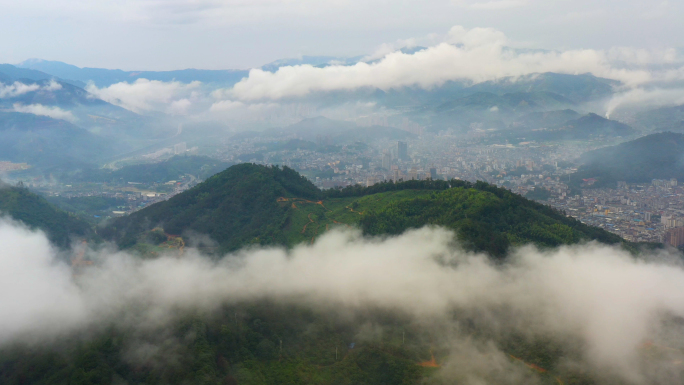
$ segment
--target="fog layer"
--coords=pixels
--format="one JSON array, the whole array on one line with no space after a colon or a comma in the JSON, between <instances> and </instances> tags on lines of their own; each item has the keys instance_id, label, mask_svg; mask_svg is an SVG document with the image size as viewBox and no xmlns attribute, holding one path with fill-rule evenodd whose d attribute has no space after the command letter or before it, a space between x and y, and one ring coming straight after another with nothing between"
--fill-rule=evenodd
<instances>
[{"instance_id":1,"label":"fog layer","mask_svg":"<svg viewBox=\"0 0 684 385\"><path fill-rule=\"evenodd\" d=\"M227 304L264 299L320 309L331 308L359 309L368 307L396 311L419 320L456 322L461 313L493 330L575 342L581 349L581 364L633 383L660 382L680 371L675 361L659 361L659 371L644 369L642 347L652 340L679 349L681 334L677 320L684 315L684 269L665 253L637 259L619 248L590 244L543 251L528 246L513 252L506 264L494 265L486 256L464 252L454 242L453 234L437 227L414 230L397 237L368 239L355 230L331 231L312 244L291 249L248 249L215 261L192 250L147 261L125 253L101 250L93 253L96 263L76 274L59 260L45 237L6 220L0 223L1 264L0 275L0 344L54 337L86 326L112 322L128 326L162 326L184 311L209 311ZM495 347L470 347L462 335L454 345L454 355L477 361L478 354L495 359L503 354L481 353ZM446 365L444 369L464 366L463 360Z\"/></svg>"}]
</instances>

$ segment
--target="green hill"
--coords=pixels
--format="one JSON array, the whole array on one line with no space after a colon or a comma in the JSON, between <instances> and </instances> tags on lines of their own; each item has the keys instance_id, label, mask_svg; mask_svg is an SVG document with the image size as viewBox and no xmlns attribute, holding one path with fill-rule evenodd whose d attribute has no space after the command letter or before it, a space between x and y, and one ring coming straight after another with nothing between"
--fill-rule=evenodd
<instances>
[{"instance_id":1,"label":"green hill","mask_svg":"<svg viewBox=\"0 0 684 385\"><path fill-rule=\"evenodd\" d=\"M596 240L607 243L620 243L620 238L603 230L587 226L553 209L526 199L509 191L481 182L475 184L459 181L411 181L400 183L382 183L369 188L352 187L342 190L320 191L307 180L291 169L242 164L232 167L184 193L114 221L100 233L126 247L143 244L151 246L149 232L159 226L169 235L206 234L219 244L221 250L232 250L251 244L292 246L305 241L312 241L326 231L340 225L358 226L368 235L400 234L408 229L431 225L439 225L455 230L463 243L472 250L483 251L498 257L504 256L509 247L529 243L549 247L589 240Z\"/></svg>"},{"instance_id":2,"label":"green hill","mask_svg":"<svg viewBox=\"0 0 684 385\"><path fill-rule=\"evenodd\" d=\"M90 226L86 223L53 206L40 196L32 193L25 188L9 186L0 182L0 213L8 215L14 219L22 222L31 228L43 230L53 244L60 247L68 247L72 237L86 237L90 232Z\"/></svg>"},{"instance_id":3,"label":"green hill","mask_svg":"<svg viewBox=\"0 0 684 385\"><path fill-rule=\"evenodd\" d=\"M249 164L239 164L215 175L199 185L166 201L151 206L115 221L101 233L117 240L122 247L131 246L138 242L141 234L161 224L167 234L182 235L189 231L206 235L217 241L224 250L234 250L251 243L266 244L285 244L285 235L282 230L287 225L289 208L279 203L277 199L281 197L300 197L306 199L318 199L323 195L312 183L289 168L266 167Z\"/></svg>"},{"instance_id":4,"label":"green hill","mask_svg":"<svg viewBox=\"0 0 684 385\"><path fill-rule=\"evenodd\" d=\"M665 179L676 178L684 181L684 134L665 132L650 135L614 146L603 148L586 153L582 157L584 163L573 176L574 184L580 184L582 179L593 178L599 180L592 186L597 187L615 187L616 181L626 181L632 183L642 183L649 182L653 179Z\"/></svg>"}]
</instances>

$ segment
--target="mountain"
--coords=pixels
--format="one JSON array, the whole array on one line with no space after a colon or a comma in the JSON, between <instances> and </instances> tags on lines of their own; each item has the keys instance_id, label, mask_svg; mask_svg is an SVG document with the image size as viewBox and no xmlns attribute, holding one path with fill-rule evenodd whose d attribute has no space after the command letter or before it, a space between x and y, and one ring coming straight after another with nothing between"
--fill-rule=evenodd
<instances>
[{"instance_id":1,"label":"mountain","mask_svg":"<svg viewBox=\"0 0 684 385\"><path fill-rule=\"evenodd\" d=\"M561 126L568 121L575 120L581 117L581 115L575 111L570 109L566 109L564 110L559 110L539 112L532 112L522 116L512 123L512 127L520 129L534 129L547 128Z\"/></svg>"},{"instance_id":2,"label":"mountain","mask_svg":"<svg viewBox=\"0 0 684 385\"><path fill-rule=\"evenodd\" d=\"M630 183L647 183L654 179L665 179L676 178L684 181L684 134L666 132L653 134L614 146L603 148L586 153L582 157L583 164L573 176L576 183L581 183L582 179L594 178L598 180L593 187L615 187L617 181L626 181Z\"/></svg>"},{"instance_id":3,"label":"mountain","mask_svg":"<svg viewBox=\"0 0 684 385\"><path fill-rule=\"evenodd\" d=\"M350 187L344 190L320 191L307 180L289 168L266 167L249 164L241 164L232 167L189 190L164 202L156 204L114 221L100 234L115 240L124 248L147 242L149 231L160 226L166 234L179 235L198 233L207 235L219 244L221 250L234 250L249 244L276 245L292 245L312 239L340 223L361 227L367 235L399 234L408 229L421 227L429 224L445 226L458 232L462 242L474 250L485 251L497 257L503 257L510 246L534 243L544 246L555 246L589 240L596 240L608 243L620 243L620 238L601 229L589 227L550 208L526 199L509 191L483 183L471 184L466 182L412 181L397 184L382 183L369 188Z\"/></svg>"},{"instance_id":4,"label":"mountain","mask_svg":"<svg viewBox=\"0 0 684 385\"><path fill-rule=\"evenodd\" d=\"M78 87L85 87L87 83L64 79L60 79L55 75L46 73L38 70L18 67L8 64L0 64L0 82L4 82L7 83L14 80L29 80L34 81L49 80L53 79L58 80L64 83L68 83Z\"/></svg>"},{"instance_id":5,"label":"mountain","mask_svg":"<svg viewBox=\"0 0 684 385\"><path fill-rule=\"evenodd\" d=\"M44 231L54 245L64 248L69 247L73 238L84 238L90 235L90 226L86 223L53 206L43 198L22 187L16 187L0 182L0 214L8 215L15 220L20 221L31 228Z\"/></svg>"},{"instance_id":6,"label":"mountain","mask_svg":"<svg viewBox=\"0 0 684 385\"><path fill-rule=\"evenodd\" d=\"M610 138L627 137L637 134L636 130L625 124L612 120L607 119L592 113L557 124L567 117L573 117L578 115L574 111L566 110L525 116L511 124L510 130L501 134L509 141L517 141L521 140L532 141L587 140L599 138Z\"/></svg>"},{"instance_id":7,"label":"mountain","mask_svg":"<svg viewBox=\"0 0 684 385\"><path fill-rule=\"evenodd\" d=\"M252 243L263 244L285 244L287 239L281 229L286 225L288 206L283 207L277 200L281 197L297 197L305 199L318 199L323 195L312 183L289 168L266 167L249 164L239 164L213 176L197 186L166 201L145 208L126 217L113 221L108 230L101 232L116 240L122 247L131 246L138 242L138 237L161 223L166 234L182 235L191 232L207 235L216 241L224 250L234 250Z\"/></svg>"},{"instance_id":8,"label":"mountain","mask_svg":"<svg viewBox=\"0 0 684 385\"><path fill-rule=\"evenodd\" d=\"M0 111L0 160L22 163L27 163L32 166L47 170L76 168L94 164L105 157L113 155L116 151L115 144L67 121L26 113Z\"/></svg>"},{"instance_id":9,"label":"mountain","mask_svg":"<svg viewBox=\"0 0 684 385\"><path fill-rule=\"evenodd\" d=\"M299 58L280 59L264 65L260 68L265 71L274 72L278 70L279 68L287 66L310 65L317 67L324 67L329 65L332 63L346 65L353 65L363 58L360 56L350 58L327 56L303 56Z\"/></svg>"},{"instance_id":10,"label":"mountain","mask_svg":"<svg viewBox=\"0 0 684 385\"><path fill-rule=\"evenodd\" d=\"M143 79L165 81L179 81L185 83L196 81L223 86L231 86L248 75L248 70L207 70L189 69L169 71L126 71L115 69L89 68L82 68L62 62L37 59L29 59L17 65L16 67L37 70L62 78L75 80L85 83L92 82L99 87L107 87L118 82L134 82L138 79Z\"/></svg>"},{"instance_id":11,"label":"mountain","mask_svg":"<svg viewBox=\"0 0 684 385\"><path fill-rule=\"evenodd\" d=\"M97 163L116 154L126 153L141 146L149 146L149 141L176 134L177 130L173 126L160 124L148 117L144 117L132 112L99 99L82 88L51 77L46 79L33 80L25 78L15 78L5 75L0 82L0 127L2 131L2 148L7 151L1 154L4 160L24 158L36 165L50 163L55 159L68 158L75 160L84 160L88 163ZM25 148L26 152L20 154L8 148L17 149ZM25 137L31 133L39 132L38 137ZM30 148L36 140L40 148ZM58 160L57 164L65 163Z\"/></svg>"},{"instance_id":12,"label":"mountain","mask_svg":"<svg viewBox=\"0 0 684 385\"><path fill-rule=\"evenodd\" d=\"M576 103L586 102L603 98L612 95L614 88L621 83L613 80L597 77L590 74L582 74L578 75L562 74L547 72L548 73L534 74L517 77L511 77L490 81L480 83L466 89L467 93L486 92L499 94L527 92L551 92L562 96Z\"/></svg>"},{"instance_id":13,"label":"mountain","mask_svg":"<svg viewBox=\"0 0 684 385\"><path fill-rule=\"evenodd\" d=\"M591 113L577 119L571 120L557 127L555 136L561 136L566 138L579 139L601 136L613 137L628 136L636 133L636 130L625 124L616 121L610 120L595 114Z\"/></svg>"},{"instance_id":14,"label":"mountain","mask_svg":"<svg viewBox=\"0 0 684 385\"><path fill-rule=\"evenodd\" d=\"M541 109L556 109L560 107L573 105L574 102L558 94L544 91L545 92L526 92L508 93L500 95L488 92L478 92L451 102L445 103L437 107L437 110L441 112L452 112L460 108L464 108L480 110L487 110L495 108L500 112L517 112Z\"/></svg>"},{"instance_id":15,"label":"mountain","mask_svg":"<svg viewBox=\"0 0 684 385\"><path fill-rule=\"evenodd\" d=\"M663 107L638 113L635 117L635 124L647 131L661 131L684 132L684 105Z\"/></svg>"},{"instance_id":16,"label":"mountain","mask_svg":"<svg viewBox=\"0 0 684 385\"><path fill-rule=\"evenodd\" d=\"M9 92L0 99L0 107L11 109L16 104L27 106L39 104L43 106L58 107L71 113L74 123L77 119L78 124L89 126L96 125L106 121L123 121L136 122L141 120L140 116L132 112L99 99L82 88L53 78L32 80L14 78L9 80L0 81L0 87L12 87L18 82L23 88L13 92Z\"/></svg>"}]
</instances>

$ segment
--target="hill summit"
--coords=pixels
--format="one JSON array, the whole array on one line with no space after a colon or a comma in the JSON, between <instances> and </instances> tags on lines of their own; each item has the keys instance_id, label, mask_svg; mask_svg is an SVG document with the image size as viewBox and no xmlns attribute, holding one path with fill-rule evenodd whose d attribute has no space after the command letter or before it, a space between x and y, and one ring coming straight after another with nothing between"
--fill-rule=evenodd
<instances>
[{"instance_id":1,"label":"hill summit","mask_svg":"<svg viewBox=\"0 0 684 385\"><path fill-rule=\"evenodd\" d=\"M337 226L359 227L367 235L397 235L414 228L436 225L454 230L465 247L503 258L511 246L533 243L542 246L555 246L593 240L612 244L622 242L621 238L603 230L585 225L556 210L524 198L507 190L481 182L414 180L399 183L385 182L369 187L353 186L340 190L321 191L305 178L290 168L269 167L250 164L240 164L231 167L195 187L164 202L156 204L114 221L100 234L117 241L121 247L150 246L169 237L206 235L218 244L218 251L224 252L255 244L293 246L303 242L312 242L324 232Z\"/></svg>"}]
</instances>

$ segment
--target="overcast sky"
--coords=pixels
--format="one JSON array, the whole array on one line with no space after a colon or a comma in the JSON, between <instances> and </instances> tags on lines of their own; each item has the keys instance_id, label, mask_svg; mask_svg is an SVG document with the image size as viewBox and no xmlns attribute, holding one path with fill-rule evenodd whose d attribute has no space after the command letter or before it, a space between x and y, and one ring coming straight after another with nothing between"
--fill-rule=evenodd
<instances>
[{"instance_id":1,"label":"overcast sky","mask_svg":"<svg viewBox=\"0 0 684 385\"><path fill-rule=\"evenodd\" d=\"M556 49L605 49L624 46L654 49L684 47L684 5L681 1L597 0L94 0L0 0L0 62L15 63L31 58L63 61L80 66L115 68L127 70L165 70L187 68L223 69L257 67L276 59L306 55L348 56L370 54L384 44L397 44L401 40L414 39L417 44L430 44L430 34L445 34L453 25L496 28L521 47Z\"/></svg>"}]
</instances>

